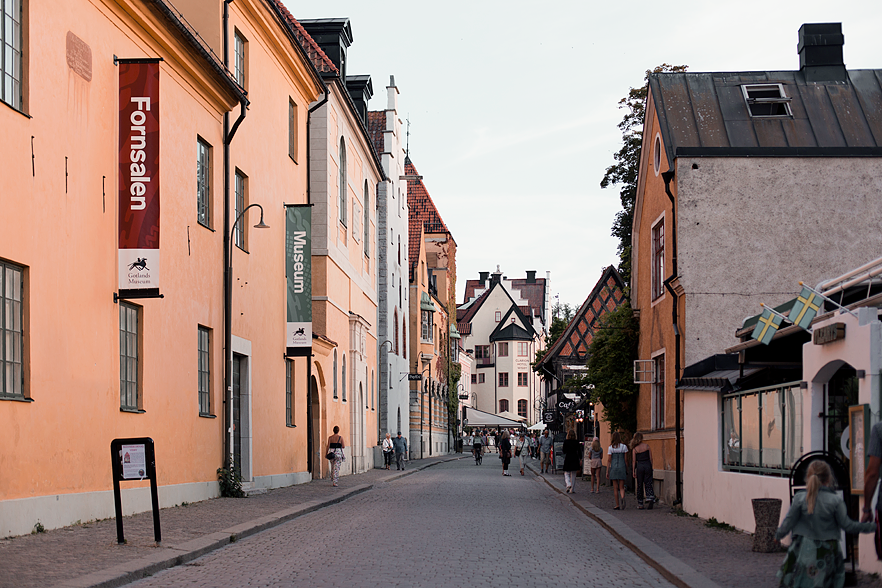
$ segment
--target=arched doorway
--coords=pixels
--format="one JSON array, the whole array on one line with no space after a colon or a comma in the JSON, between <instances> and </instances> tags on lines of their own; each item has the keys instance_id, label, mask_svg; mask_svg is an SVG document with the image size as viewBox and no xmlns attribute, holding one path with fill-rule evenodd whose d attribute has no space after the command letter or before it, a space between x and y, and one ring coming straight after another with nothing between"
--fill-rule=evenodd
<instances>
[{"instance_id":1,"label":"arched doorway","mask_svg":"<svg viewBox=\"0 0 882 588\"><path fill-rule=\"evenodd\" d=\"M321 466L321 420L320 400L318 380L314 374L310 380L310 386L307 401L307 437L308 451L307 462L308 470L311 474L313 479L319 479L322 477Z\"/></svg>"},{"instance_id":2,"label":"arched doorway","mask_svg":"<svg viewBox=\"0 0 882 588\"><path fill-rule=\"evenodd\" d=\"M856 370L847 363L839 361L829 365L823 371L829 372L836 368L824 385L824 450L831 452L842 461L848 468L849 464L849 452L847 448L848 438L848 415L849 406L858 405L858 381Z\"/></svg>"}]
</instances>

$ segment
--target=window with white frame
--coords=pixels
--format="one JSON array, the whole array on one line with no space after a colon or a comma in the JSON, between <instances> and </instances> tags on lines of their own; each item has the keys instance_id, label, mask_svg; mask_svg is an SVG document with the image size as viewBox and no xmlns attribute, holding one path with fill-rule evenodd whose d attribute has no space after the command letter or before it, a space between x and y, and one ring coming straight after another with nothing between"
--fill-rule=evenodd
<instances>
[{"instance_id":1,"label":"window with white frame","mask_svg":"<svg viewBox=\"0 0 882 588\"><path fill-rule=\"evenodd\" d=\"M244 89L246 85L246 40L238 30L234 33L234 73L237 83Z\"/></svg>"},{"instance_id":2,"label":"window with white frame","mask_svg":"<svg viewBox=\"0 0 882 588\"><path fill-rule=\"evenodd\" d=\"M338 398L338 367L337 350L334 348L333 355L332 370L333 374L332 378L333 384L333 398L336 399Z\"/></svg>"},{"instance_id":3,"label":"window with white frame","mask_svg":"<svg viewBox=\"0 0 882 588\"><path fill-rule=\"evenodd\" d=\"M140 307L120 301L119 305L120 327L120 409L128 411L137 411L141 408L139 367L140 355Z\"/></svg>"},{"instance_id":4,"label":"window with white frame","mask_svg":"<svg viewBox=\"0 0 882 588\"><path fill-rule=\"evenodd\" d=\"M199 325L198 330L198 398L199 414L203 416L211 416L211 358L210 353L211 331L209 328Z\"/></svg>"},{"instance_id":5,"label":"window with white frame","mask_svg":"<svg viewBox=\"0 0 882 588\"><path fill-rule=\"evenodd\" d=\"M654 366L655 380L652 386L652 426L653 430L665 429L665 405L666 401L665 384L665 357L663 353L653 358Z\"/></svg>"},{"instance_id":6,"label":"window with white frame","mask_svg":"<svg viewBox=\"0 0 882 588\"><path fill-rule=\"evenodd\" d=\"M792 99L786 96L783 84L777 83L767 83L763 84L746 84L741 86L744 97L751 117L787 117L792 116L790 105Z\"/></svg>"},{"instance_id":7,"label":"window with white frame","mask_svg":"<svg viewBox=\"0 0 882 588\"><path fill-rule=\"evenodd\" d=\"M500 322L501 320L501 311L495 311L494 318L495 322Z\"/></svg>"},{"instance_id":8,"label":"window with white frame","mask_svg":"<svg viewBox=\"0 0 882 588\"><path fill-rule=\"evenodd\" d=\"M364 252L365 256L370 257L370 194L368 182L365 179L364 186L364 217L363 222L364 238L363 236L364 244Z\"/></svg>"},{"instance_id":9,"label":"window with white frame","mask_svg":"<svg viewBox=\"0 0 882 588\"><path fill-rule=\"evenodd\" d=\"M239 219L234 227L234 241L236 246L243 250L246 250L246 239L247 223L244 217L240 219L239 217L247 206L246 194L247 178L242 172L237 169L235 173L234 188L234 220Z\"/></svg>"},{"instance_id":10,"label":"window with white frame","mask_svg":"<svg viewBox=\"0 0 882 588\"><path fill-rule=\"evenodd\" d=\"M341 372L341 383L342 401L345 402L347 401L347 382L346 357L344 353L342 357Z\"/></svg>"},{"instance_id":11,"label":"window with white frame","mask_svg":"<svg viewBox=\"0 0 882 588\"><path fill-rule=\"evenodd\" d=\"M290 158L296 162L298 157L298 128L299 124L298 117L299 113L297 104L289 97L288 122L289 120L288 137L288 153Z\"/></svg>"},{"instance_id":12,"label":"window with white frame","mask_svg":"<svg viewBox=\"0 0 882 588\"><path fill-rule=\"evenodd\" d=\"M339 177L338 181L339 187L339 222L347 227L347 209L348 205L347 190L347 169L345 140L341 137L340 139L339 160L338 164L339 172Z\"/></svg>"},{"instance_id":13,"label":"window with white frame","mask_svg":"<svg viewBox=\"0 0 882 588\"><path fill-rule=\"evenodd\" d=\"M421 310L422 320L421 340L425 342L433 342L433 323L431 311L425 310Z\"/></svg>"},{"instance_id":14,"label":"window with white frame","mask_svg":"<svg viewBox=\"0 0 882 588\"><path fill-rule=\"evenodd\" d=\"M201 138L197 138L197 219L198 223L206 227L211 228L211 159L211 146Z\"/></svg>"},{"instance_id":15,"label":"window with white frame","mask_svg":"<svg viewBox=\"0 0 882 588\"><path fill-rule=\"evenodd\" d=\"M22 55L22 24L23 0L5 0L0 7L2 22L0 26L0 78L0 99L17 110L22 110L23 106L22 101L23 64Z\"/></svg>"},{"instance_id":16,"label":"window with white frame","mask_svg":"<svg viewBox=\"0 0 882 588\"><path fill-rule=\"evenodd\" d=\"M529 352L529 342L518 342L518 357L527 357Z\"/></svg>"},{"instance_id":17,"label":"window with white frame","mask_svg":"<svg viewBox=\"0 0 882 588\"><path fill-rule=\"evenodd\" d=\"M23 360L24 355L23 336L23 279L24 271L22 267L0 260L0 329L0 398L25 398Z\"/></svg>"},{"instance_id":18,"label":"window with white frame","mask_svg":"<svg viewBox=\"0 0 882 588\"><path fill-rule=\"evenodd\" d=\"M291 359L285 359L286 369L286 386L285 390L286 408L286 426L295 426L294 419L294 384L296 380L294 371L295 367L294 361Z\"/></svg>"},{"instance_id":19,"label":"window with white frame","mask_svg":"<svg viewBox=\"0 0 882 588\"><path fill-rule=\"evenodd\" d=\"M651 231L652 245L651 256L652 254L651 267L651 299L655 300L661 297L664 293L664 260L665 238L664 217L653 226Z\"/></svg>"}]
</instances>

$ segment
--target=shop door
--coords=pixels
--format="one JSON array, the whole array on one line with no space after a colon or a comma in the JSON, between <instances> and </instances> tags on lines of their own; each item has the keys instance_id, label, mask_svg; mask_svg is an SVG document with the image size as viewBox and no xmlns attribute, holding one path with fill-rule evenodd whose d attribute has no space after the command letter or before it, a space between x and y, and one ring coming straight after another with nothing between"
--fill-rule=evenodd
<instances>
[{"instance_id":1,"label":"shop door","mask_svg":"<svg viewBox=\"0 0 882 588\"><path fill-rule=\"evenodd\" d=\"M234 353L232 365L232 417L233 437L232 441L233 463L234 467L242 474L242 457L241 418L241 381L243 372L242 367L244 356L235 354Z\"/></svg>"},{"instance_id":2,"label":"shop door","mask_svg":"<svg viewBox=\"0 0 882 588\"><path fill-rule=\"evenodd\" d=\"M848 412L849 406L858 404L858 382L855 370L850 366L844 364L831 378L825 386L825 416L826 424L825 445L824 449L839 458L849 468L848 434Z\"/></svg>"}]
</instances>

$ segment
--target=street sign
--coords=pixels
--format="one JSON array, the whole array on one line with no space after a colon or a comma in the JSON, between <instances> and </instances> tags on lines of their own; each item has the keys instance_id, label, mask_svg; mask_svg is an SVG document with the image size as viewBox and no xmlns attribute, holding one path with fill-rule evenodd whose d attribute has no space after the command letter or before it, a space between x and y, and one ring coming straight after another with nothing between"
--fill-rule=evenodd
<instances>
[{"instance_id":1,"label":"street sign","mask_svg":"<svg viewBox=\"0 0 882 588\"><path fill-rule=\"evenodd\" d=\"M461 400L468 400L469 398L469 396L467 395L460 395L457 397Z\"/></svg>"},{"instance_id":2,"label":"street sign","mask_svg":"<svg viewBox=\"0 0 882 588\"><path fill-rule=\"evenodd\" d=\"M558 410L559 409L562 411L568 411L574 408L576 403L572 400L562 400L557 403Z\"/></svg>"},{"instance_id":3,"label":"street sign","mask_svg":"<svg viewBox=\"0 0 882 588\"><path fill-rule=\"evenodd\" d=\"M543 422L547 424L556 422L556 412L553 410L548 410L543 412Z\"/></svg>"},{"instance_id":4,"label":"street sign","mask_svg":"<svg viewBox=\"0 0 882 588\"><path fill-rule=\"evenodd\" d=\"M408 381L421 381L422 379L422 374L408 374Z\"/></svg>"}]
</instances>

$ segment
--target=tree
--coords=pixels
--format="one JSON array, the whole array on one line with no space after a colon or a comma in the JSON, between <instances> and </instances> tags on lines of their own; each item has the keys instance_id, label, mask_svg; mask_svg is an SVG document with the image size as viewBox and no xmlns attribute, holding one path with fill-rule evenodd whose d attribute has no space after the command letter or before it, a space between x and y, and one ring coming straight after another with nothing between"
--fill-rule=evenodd
<instances>
[{"instance_id":1,"label":"tree","mask_svg":"<svg viewBox=\"0 0 882 588\"><path fill-rule=\"evenodd\" d=\"M620 186L620 198L623 209L616 214L610 234L619 240L617 248L620 260L619 269L627 292L631 283L631 242L634 207L636 199L638 176L642 142L646 100L648 95L648 79L651 73L684 72L689 67L685 65L672 66L664 63L651 70L647 70L644 80L644 85L639 88L630 88L628 94L619 101L619 108L626 109L626 114L617 126L623 132L623 145L613 157L616 163L607 169L600 183L601 188L606 188L612 185Z\"/></svg>"},{"instance_id":2,"label":"tree","mask_svg":"<svg viewBox=\"0 0 882 588\"><path fill-rule=\"evenodd\" d=\"M567 303L561 304L556 302L552 308L552 320L549 330L549 334L546 340L544 348L536 351L533 365L535 365L544 357L547 352L561 336L577 312L578 308Z\"/></svg>"},{"instance_id":3,"label":"tree","mask_svg":"<svg viewBox=\"0 0 882 588\"><path fill-rule=\"evenodd\" d=\"M639 329L639 322L626 299L620 307L602 317L600 329L596 332L589 348L588 371L584 382L578 384L594 385L592 400L603 404L603 420L608 422L612 430L622 430L634 432L637 424L636 413L636 403L638 392L638 385L633 382L633 362L637 357Z\"/></svg>"}]
</instances>

